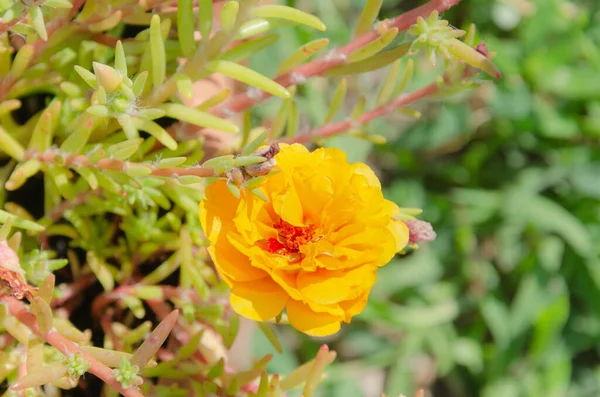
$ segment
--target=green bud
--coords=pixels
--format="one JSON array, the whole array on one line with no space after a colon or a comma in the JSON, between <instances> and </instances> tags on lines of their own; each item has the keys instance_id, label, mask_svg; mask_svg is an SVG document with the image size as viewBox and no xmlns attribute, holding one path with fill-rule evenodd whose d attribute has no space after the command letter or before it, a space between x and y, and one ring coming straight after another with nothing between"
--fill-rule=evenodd
<instances>
[{"instance_id":1,"label":"green bud","mask_svg":"<svg viewBox=\"0 0 600 397\"><path fill-rule=\"evenodd\" d=\"M74 379L77 379L84 375L88 370L91 364L85 360L80 352L76 352L68 358L65 362L66 367L68 376Z\"/></svg>"},{"instance_id":2,"label":"green bud","mask_svg":"<svg viewBox=\"0 0 600 397\"><path fill-rule=\"evenodd\" d=\"M105 89L107 93L111 93L117 90L121 82L121 76L116 70L109 66L98 62L93 62L93 67L96 78L99 84Z\"/></svg>"},{"instance_id":3,"label":"green bud","mask_svg":"<svg viewBox=\"0 0 600 397\"><path fill-rule=\"evenodd\" d=\"M107 117L109 114L109 110L106 106L102 105L96 105L88 107L86 111L91 114L98 117Z\"/></svg>"}]
</instances>

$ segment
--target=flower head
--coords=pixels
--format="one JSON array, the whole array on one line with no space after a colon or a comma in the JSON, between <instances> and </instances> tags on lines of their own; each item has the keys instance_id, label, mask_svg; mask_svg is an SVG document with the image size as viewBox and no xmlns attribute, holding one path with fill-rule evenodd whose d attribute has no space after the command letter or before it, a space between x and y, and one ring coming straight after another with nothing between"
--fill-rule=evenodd
<instances>
[{"instance_id":1,"label":"flower head","mask_svg":"<svg viewBox=\"0 0 600 397\"><path fill-rule=\"evenodd\" d=\"M274 318L285 308L289 322L297 329L310 335L321 336L333 334L339 330L341 321L348 322L365 307L371 288L375 282L377 269L387 263L409 243L409 232L405 223L392 219L401 212L397 206L383 197L379 181L370 168L362 163L349 164L344 153L338 149L322 148L310 153L303 145L295 144L290 146L283 146L275 158L280 173L267 177L261 188L268 199L267 203L244 191L238 200L228 191L225 181L216 181L206 189L206 199L201 203L200 216L203 228L211 244L209 251L220 274L232 290L230 300L234 310L245 317L260 321Z\"/></svg>"}]
</instances>

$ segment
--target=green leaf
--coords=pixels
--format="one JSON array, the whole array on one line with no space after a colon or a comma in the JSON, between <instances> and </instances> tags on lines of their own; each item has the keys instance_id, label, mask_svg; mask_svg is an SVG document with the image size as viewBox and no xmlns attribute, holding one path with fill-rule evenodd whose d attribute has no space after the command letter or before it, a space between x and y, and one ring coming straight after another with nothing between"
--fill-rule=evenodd
<instances>
[{"instance_id":1,"label":"green leaf","mask_svg":"<svg viewBox=\"0 0 600 397\"><path fill-rule=\"evenodd\" d=\"M394 91L398 77L401 63L400 59L392 64L392 66L381 87L377 100L377 105L380 106L388 102Z\"/></svg>"},{"instance_id":2,"label":"green leaf","mask_svg":"<svg viewBox=\"0 0 600 397\"><path fill-rule=\"evenodd\" d=\"M108 268L106 263L103 259L99 257L92 251L87 251L87 262L90 268L97 278L103 287L106 292L111 291L114 287L114 279L112 274Z\"/></svg>"},{"instance_id":3,"label":"green leaf","mask_svg":"<svg viewBox=\"0 0 600 397\"><path fill-rule=\"evenodd\" d=\"M129 361L132 366L136 364L139 368L143 368L150 360L162 345L177 322L177 318L179 315L179 310L174 310L166 317L165 317L151 333L133 355Z\"/></svg>"},{"instance_id":4,"label":"green leaf","mask_svg":"<svg viewBox=\"0 0 600 397\"><path fill-rule=\"evenodd\" d=\"M251 40L246 41L232 48L219 57L220 59L235 62L240 62L254 55L263 49L268 47L275 43L279 39L279 35L275 34L267 34L267 35Z\"/></svg>"},{"instance_id":5,"label":"green leaf","mask_svg":"<svg viewBox=\"0 0 600 397\"><path fill-rule=\"evenodd\" d=\"M373 29L373 25L376 20L382 5L382 0L367 0L361 14L355 29L354 34L355 37L365 34Z\"/></svg>"},{"instance_id":6,"label":"green leaf","mask_svg":"<svg viewBox=\"0 0 600 397\"><path fill-rule=\"evenodd\" d=\"M247 145L243 149L241 155L245 156L249 155L254 152L261 146L265 143L269 135L269 131L264 131L266 132L263 132Z\"/></svg>"},{"instance_id":7,"label":"green leaf","mask_svg":"<svg viewBox=\"0 0 600 397\"><path fill-rule=\"evenodd\" d=\"M383 34L377 39L358 49L350 54L347 59L347 63L353 63L367 59L378 53L387 47L398 34L398 28L392 28L387 31Z\"/></svg>"},{"instance_id":8,"label":"green leaf","mask_svg":"<svg viewBox=\"0 0 600 397\"><path fill-rule=\"evenodd\" d=\"M29 13L31 20L32 25L42 40L47 41L48 37L42 12L39 6L29 7Z\"/></svg>"},{"instance_id":9,"label":"green leaf","mask_svg":"<svg viewBox=\"0 0 600 397\"><path fill-rule=\"evenodd\" d=\"M206 41L208 40L212 29L213 19L213 9L212 0L198 0L199 29L203 40Z\"/></svg>"},{"instance_id":10,"label":"green leaf","mask_svg":"<svg viewBox=\"0 0 600 397\"><path fill-rule=\"evenodd\" d=\"M264 322L258 322L257 325L259 329L266 338L272 345L279 354L283 354L283 350L280 342L276 334L268 323Z\"/></svg>"},{"instance_id":11,"label":"green leaf","mask_svg":"<svg viewBox=\"0 0 600 397\"><path fill-rule=\"evenodd\" d=\"M382 68L392 63L407 54L410 47L410 43L404 43L393 49L388 51L384 51L361 61L343 65L325 72L325 76L330 77L360 74L368 72Z\"/></svg>"},{"instance_id":12,"label":"green leaf","mask_svg":"<svg viewBox=\"0 0 600 397\"><path fill-rule=\"evenodd\" d=\"M277 71L278 75L286 73L290 71L305 61L317 52L329 44L329 39L324 38L320 38L309 42L303 45L297 50L285 59L280 65Z\"/></svg>"},{"instance_id":13,"label":"green leaf","mask_svg":"<svg viewBox=\"0 0 600 397\"><path fill-rule=\"evenodd\" d=\"M135 127L139 130L145 131L156 138L160 142L164 145L171 150L176 150L178 145L174 138L163 128L155 122L150 120L145 120L138 118L134 118L134 123Z\"/></svg>"},{"instance_id":14,"label":"green leaf","mask_svg":"<svg viewBox=\"0 0 600 397\"><path fill-rule=\"evenodd\" d=\"M347 80L343 77L338 85L332 100L329 108L327 114L323 123L326 124L332 121L335 115L341 107L346 96L347 90Z\"/></svg>"},{"instance_id":15,"label":"green leaf","mask_svg":"<svg viewBox=\"0 0 600 397\"><path fill-rule=\"evenodd\" d=\"M234 27L236 22L237 16L239 9L239 3L234 0L229 0L224 5L221 10L220 17L221 29L227 33L231 31Z\"/></svg>"},{"instance_id":16,"label":"green leaf","mask_svg":"<svg viewBox=\"0 0 600 397\"><path fill-rule=\"evenodd\" d=\"M114 65L115 69L121 73L121 75L126 77L128 76L127 69L126 60L126 56L124 51L122 42L119 40L116 45L115 52L115 60Z\"/></svg>"},{"instance_id":17,"label":"green leaf","mask_svg":"<svg viewBox=\"0 0 600 397\"><path fill-rule=\"evenodd\" d=\"M46 229L44 227L34 222L24 219L18 217L10 213L0 209L0 223L6 223L10 218L12 223L11 223L13 227L15 227L36 232L40 232Z\"/></svg>"},{"instance_id":18,"label":"green leaf","mask_svg":"<svg viewBox=\"0 0 600 397\"><path fill-rule=\"evenodd\" d=\"M23 161L24 158L25 150L21 144L10 135L0 126L0 149L11 157L19 161Z\"/></svg>"},{"instance_id":19,"label":"green leaf","mask_svg":"<svg viewBox=\"0 0 600 397\"><path fill-rule=\"evenodd\" d=\"M74 68L75 70L80 76L91 88L96 89L98 88L98 84L96 78L96 77L93 73L82 67L75 64Z\"/></svg>"},{"instance_id":20,"label":"green leaf","mask_svg":"<svg viewBox=\"0 0 600 397\"><path fill-rule=\"evenodd\" d=\"M194 54L196 47L194 36L195 27L193 7L193 0L180 0L177 5L177 30L179 43L181 47L182 52L185 57L189 57Z\"/></svg>"},{"instance_id":21,"label":"green leaf","mask_svg":"<svg viewBox=\"0 0 600 397\"><path fill-rule=\"evenodd\" d=\"M106 18L98 22L89 24L88 28L90 32L98 33L112 29L120 23L123 16L123 12L121 10L117 10L111 14Z\"/></svg>"},{"instance_id":22,"label":"green leaf","mask_svg":"<svg viewBox=\"0 0 600 397\"><path fill-rule=\"evenodd\" d=\"M193 98L193 83L190 77L181 72L177 72L174 76L176 83L177 89L182 96L188 99Z\"/></svg>"},{"instance_id":23,"label":"green leaf","mask_svg":"<svg viewBox=\"0 0 600 397\"><path fill-rule=\"evenodd\" d=\"M110 146L106 148L106 153L110 156L118 160L125 160L132 156L135 152L136 153L143 140L142 138L137 138L135 139L126 140Z\"/></svg>"},{"instance_id":24,"label":"green leaf","mask_svg":"<svg viewBox=\"0 0 600 397\"><path fill-rule=\"evenodd\" d=\"M155 14L151 19L150 32L150 47L152 58L152 76L153 86L157 87L161 85L165 79L166 73L166 59L164 43L161 30L161 23L159 15Z\"/></svg>"},{"instance_id":25,"label":"green leaf","mask_svg":"<svg viewBox=\"0 0 600 397\"><path fill-rule=\"evenodd\" d=\"M258 18L266 18L283 19L308 26L321 31L326 31L326 26L320 19L315 16L294 8L280 5L263 5L253 8L251 11L251 15Z\"/></svg>"},{"instance_id":26,"label":"green leaf","mask_svg":"<svg viewBox=\"0 0 600 397\"><path fill-rule=\"evenodd\" d=\"M159 108L165 111L167 116L195 125L203 127L212 128L217 130L234 134L238 133L239 129L235 124L215 116L209 113L197 110L183 105L172 103L167 103L159 106Z\"/></svg>"},{"instance_id":27,"label":"green leaf","mask_svg":"<svg viewBox=\"0 0 600 397\"><path fill-rule=\"evenodd\" d=\"M220 60L210 62L206 65L206 69L214 73L220 73L249 85L254 86L271 94L285 99L290 97L290 94L287 89L274 81L246 67L229 61Z\"/></svg>"},{"instance_id":28,"label":"green leaf","mask_svg":"<svg viewBox=\"0 0 600 397\"><path fill-rule=\"evenodd\" d=\"M28 66L34 54L34 46L31 44L24 44L18 51L13 61L11 66L10 73L12 78L17 79L26 71Z\"/></svg>"},{"instance_id":29,"label":"green leaf","mask_svg":"<svg viewBox=\"0 0 600 397\"><path fill-rule=\"evenodd\" d=\"M587 256L591 252L592 246L591 236L583 223L575 216L555 202L543 196L533 196L521 202L521 206L520 216L531 224L543 230L555 233L562 237L580 256Z\"/></svg>"},{"instance_id":30,"label":"green leaf","mask_svg":"<svg viewBox=\"0 0 600 397\"><path fill-rule=\"evenodd\" d=\"M43 111L34 128L33 134L29 143L29 149L37 151L41 153L48 149L50 147L54 133L59 124L62 105L61 101L56 100Z\"/></svg>"}]
</instances>

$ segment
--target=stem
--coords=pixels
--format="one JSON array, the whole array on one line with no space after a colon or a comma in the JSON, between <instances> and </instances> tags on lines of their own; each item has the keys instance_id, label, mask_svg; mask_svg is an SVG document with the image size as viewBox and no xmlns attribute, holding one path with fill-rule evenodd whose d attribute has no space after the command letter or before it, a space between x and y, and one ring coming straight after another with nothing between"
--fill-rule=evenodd
<instances>
[{"instance_id":1,"label":"stem","mask_svg":"<svg viewBox=\"0 0 600 397\"><path fill-rule=\"evenodd\" d=\"M27 17L28 13L28 9L24 8L18 16L10 21L5 23L0 21L0 35L6 32L13 26L24 20Z\"/></svg>"},{"instance_id":2,"label":"stem","mask_svg":"<svg viewBox=\"0 0 600 397\"><path fill-rule=\"evenodd\" d=\"M106 158L102 159L95 163L91 163L87 155L63 153L55 151L46 151L42 153L34 152L28 152L24 158L29 159L34 158L42 162L49 164L63 164L68 167L73 168L77 168L81 167L88 168L94 168L106 171L118 171L125 172L129 166L140 166L148 168L151 172L149 175L167 177L190 175L201 177L212 177L216 176L214 169L209 167L169 168L157 168L150 164L138 163ZM60 162L57 157L61 156Z\"/></svg>"},{"instance_id":3,"label":"stem","mask_svg":"<svg viewBox=\"0 0 600 397\"><path fill-rule=\"evenodd\" d=\"M301 135L296 136L285 141L289 143L306 143L317 137L324 138L339 134L354 127L361 126L376 118L380 117L395 110L399 107L409 104L425 97L433 95L439 88L438 83L432 83L409 94L399 96L394 100L365 113L357 119L349 119L339 122L328 124Z\"/></svg>"},{"instance_id":4,"label":"stem","mask_svg":"<svg viewBox=\"0 0 600 397\"><path fill-rule=\"evenodd\" d=\"M344 64L346 59L349 54L369 43L379 38L380 34L375 30L371 31L358 37L346 45L320 58L300 66L294 70L276 78L275 81L286 87L297 84L297 76L301 76L304 79L322 74L326 71ZM404 31L414 24L416 20L419 16L426 17L436 10L440 13L459 3L462 0L430 0L428 3L396 17L390 21L390 28L396 27L400 31ZM265 92L260 98L252 99L245 92L235 96L225 103L214 108L211 112L220 117L230 116L231 112L235 113L243 111L251 107L256 103L272 96Z\"/></svg>"},{"instance_id":5,"label":"stem","mask_svg":"<svg viewBox=\"0 0 600 397\"><path fill-rule=\"evenodd\" d=\"M90 365L89 372L93 374L120 393L127 397L144 397L142 393L134 387L130 387L126 389L115 379L110 368L97 360L79 348L79 346L62 335L54 328L45 334L41 333L37 325L36 316L29 312L22 302L12 297L4 296L0 298L0 303L4 303L7 307L9 311L16 319L29 328L32 332L41 337L48 343L58 350L67 357L71 356L75 353L80 353L83 357Z\"/></svg>"}]
</instances>

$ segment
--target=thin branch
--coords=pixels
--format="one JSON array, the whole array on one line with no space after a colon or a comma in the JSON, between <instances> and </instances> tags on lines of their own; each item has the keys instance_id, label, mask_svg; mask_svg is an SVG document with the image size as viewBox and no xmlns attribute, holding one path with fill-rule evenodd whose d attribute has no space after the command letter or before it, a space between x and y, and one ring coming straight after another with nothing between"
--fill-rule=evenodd
<instances>
[{"instance_id":1,"label":"thin branch","mask_svg":"<svg viewBox=\"0 0 600 397\"><path fill-rule=\"evenodd\" d=\"M23 21L28 15L28 9L24 8L18 16L7 22L4 22L0 21L0 35L6 32L13 26Z\"/></svg>"},{"instance_id":2,"label":"thin branch","mask_svg":"<svg viewBox=\"0 0 600 397\"><path fill-rule=\"evenodd\" d=\"M311 77L320 75L329 70L344 64L346 59L349 54L380 37L380 33L375 29L367 33L358 37L346 45L320 58L302 65L294 70L276 78L275 81L286 87L293 85L298 84L298 75L304 80ZM435 10L441 13L462 1L460 0L432 0L421 6L394 18L390 21L389 28L397 27L399 31L404 31L414 24L419 16L427 18ZM226 102L212 109L211 113L223 118L233 113L238 113L251 107L255 104L272 96L264 91L258 98L250 98L247 92L236 95Z\"/></svg>"},{"instance_id":3,"label":"thin branch","mask_svg":"<svg viewBox=\"0 0 600 397\"><path fill-rule=\"evenodd\" d=\"M144 167L151 171L149 175L167 177L190 175L202 177L212 177L217 176L213 168L207 167L198 167L178 168L174 167L168 168L159 168L147 163L137 163L114 159L106 158L100 160L95 163L90 162L89 157L85 155L77 154L62 153L55 150L49 150L42 153L30 151L25 156L26 159L36 159L48 164L63 164L70 168L93 168L105 171L118 171L125 172L129 167L136 166Z\"/></svg>"},{"instance_id":4,"label":"thin branch","mask_svg":"<svg viewBox=\"0 0 600 397\"><path fill-rule=\"evenodd\" d=\"M38 327L35 315L28 311L24 304L12 297L4 296L0 298L0 302L6 305L10 314L26 326L34 333L39 336L67 357L71 357L75 353L80 353L85 360L90 364L89 372L93 374L120 393L127 397L144 397L142 393L135 387L124 388L114 377L111 369L84 351L76 344L62 335L54 328L50 329L46 334L42 334Z\"/></svg>"},{"instance_id":5,"label":"thin branch","mask_svg":"<svg viewBox=\"0 0 600 397\"><path fill-rule=\"evenodd\" d=\"M328 124L310 131L304 134L298 135L285 141L289 143L304 143L309 142L315 138L324 138L339 134L352 128L364 125L370 121L389 113L401 107L434 94L438 91L439 87L438 83L432 83L424 87L409 94L400 96L388 103L380 106L362 115L357 119L348 119L339 122Z\"/></svg>"}]
</instances>

